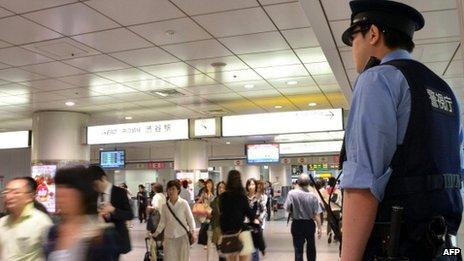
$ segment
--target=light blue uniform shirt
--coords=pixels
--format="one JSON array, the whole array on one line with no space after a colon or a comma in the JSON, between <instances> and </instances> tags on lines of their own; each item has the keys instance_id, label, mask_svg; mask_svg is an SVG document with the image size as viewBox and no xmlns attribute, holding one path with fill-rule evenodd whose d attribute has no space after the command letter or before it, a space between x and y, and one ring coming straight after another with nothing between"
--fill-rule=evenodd
<instances>
[{"instance_id":1,"label":"light blue uniform shirt","mask_svg":"<svg viewBox=\"0 0 464 261\"><path fill-rule=\"evenodd\" d=\"M411 101L409 86L401 71L390 65L380 65L369 69L359 75L356 81L350 113L346 131L345 145L347 158L343 165L343 173L340 184L344 188L369 189L376 199L380 202L383 198L386 186L392 172L389 166L398 145L403 143L409 120ZM382 59L381 64L395 59L411 59L410 54L404 50L397 50L388 54Z\"/></svg>"}]
</instances>

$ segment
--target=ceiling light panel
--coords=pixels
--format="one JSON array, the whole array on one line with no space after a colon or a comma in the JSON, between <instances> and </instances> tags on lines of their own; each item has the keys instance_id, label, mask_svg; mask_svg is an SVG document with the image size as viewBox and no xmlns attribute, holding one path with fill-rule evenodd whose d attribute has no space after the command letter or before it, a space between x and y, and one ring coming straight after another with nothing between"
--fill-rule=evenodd
<instances>
[{"instance_id":1,"label":"ceiling light panel","mask_svg":"<svg viewBox=\"0 0 464 261\"><path fill-rule=\"evenodd\" d=\"M271 18L280 30L291 29L296 28L309 27L310 24L299 2L293 2L295 3L290 3L275 5L268 6L264 7L265 9L271 17Z\"/></svg>"},{"instance_id":2,"label":"ceiling light panel","mask_svg":"<svg viewBox=\"0 0 464 261\"><path fill-rule=\"evenodd\" d=\"M297 49L295 48L315 47L319 46L319 43L314 33L313 29L311 27L307 28L295 29L285 30L281 31L285 38L290 44L291 47Z\"/></svg>"},{"instance_id":3,"label":"ceiling light panel","mask_svg":"<svg viewBox=\"0 0 464 261\"><path fill-rule=\"evenodd\" d=\"M212 73L208 73L208 77L209 76L213 78L217 81L221 83L239 82L248 81L260 80L262 79L257 73L250 69L246 70L234 71L227 71Z\"/></svg>"},{"instance_id":4,"label":"ceiling light panel","mask_svg":"<svg viewBox=\"0 0 464 261\"><path fill-rule=\"evenodd\" d=\"M197 74L201 74L201 72L197 70L193 67L183 62L179 62L177 63L173 63L158 65L149 66L141 67L141 69L158 77L165 78L180 76L192 75Z\"/></svg>"},{"instance_id":5,"label":"ceiling light panel","mask_svg":"<svg viewBox=\"0 0 464 261\"><path fill-rule=\"evenodd\" d=\"M178 19L145 24L131 27L129 28L157 45L163 45L179 43L202 40L209 39L212 37L209 34L191 20L187 18L182 18ZM169 29L174 34L165 34Z\"/></svg>"},{"instance_id":6,"label":"ceiling light panel","mask_svg":"<svg viewBox=\"0 0 464 261\"><path fill-rule=\"evenodd\" d=\"M255 7L259 4L254 0L245 0L233 1L211 0L173 0L173 2L183 10L190 15L196 15L209 13L220 12L230 10L243 9L253 7Z\"/></svg>"},{"instance_id":7,"label":"ceiling light panel","mask_svg":"<svg viewBox=\"0 0 464 261\"><path fill-rule=\"evenodd\" d=\"M99 32L85 34L73 37L74 40L78 41L94 48L100 51L107 53L147 47L152 46L152 44L128 30L124 28L115 29Z\"/></svg>"},{"instance_id":8,"label":"ceiling light panel","mask_svg":"<svg viewBox=\"0 0 464 261\"><path fill-rule=\"evenodd\" d=\"M235 53L238 54L243 54L261 52L282 50L289 49L289 46L278 32L268 32L264 33L254 34L249 35L237 36L218 39L223 43Z\"/></svg>"},{"instance_id":9,"label":"ceiling light panel","mask_svg":"<svg viewBox=\"0 0 464 261\"><path fill-rule=\"evenodd\" d=\"M33 64L43 63L48 62L53 60L46 57L18 47L11 47L9 48L0 49L0 62L11 65L16 66L21 66Z\"/></svg>"},{"instance_id":10,"label":"ceiling light panel","mask_svg":"<svg viewBox=\"0 0 464 261\"><path fill-rule=\"evenodd\" d=\"M275 28L262 9L258 8L253 8L249 9L245 9L233 11L217 13L207 15L197 16L193 18L195 20L203 26L207 31L211 33L216 37L222 37L263 32L275 30Z\"/></svg>"},{"instance_id":11,"label":"ceiling light panel","mask_svg":"<svg viewBox=\"0 0 464 261\"><path fill-rule=\"evenodd\" d=\"M47 78L44 76L40 75L29 72L21 69L15 68L8 68L10 69L6 69L0 70L0 79L12 82L21 82L37 80Z\"/></svg>"},{"instance_id":12,"label":"ceiling light panel","mask_svg":"<svg viewBox=\"0 0 464 261\"><path fill-rule=\"evenodd\" d=\"M18 0L1 0L0 5L16 13L23 13L38 10L40 9L51 8L51 7L63 5L71 3L76 2L76 0L54 0L40 1Z\"/></svg>"},{"instance_id":13,"label":"ceiling light panel","mask_svg":"<svg viewBox=\"0 0 464 261\"><path fill-rule=\"evenodd\" d=\"M289 65L300 64L298 57L294 54L292 50L285 50L281 51L265 52L259 53L247 54L239 55L239 57L245 61L249 66L254 67L265 67L278 66Z\"/></svg>"},{"instance_id":14,"label":"ceiling light panel","mask_svg":"<svg viewBox=\"0 0 464 261\"><path fill-rule=\"evenodd\" d=\"M130 66L115 59L107 55L97 55L95 56L85 57L74 59L67 60L63 61L63 62L85 70L91 72L95 72L115 70L129 68Z\"/></svg>"},{"instance_id":15,"label":"ceiling light panel","mask_svg":"<svg viewBox=\"0 0 464 261\"><path fill-rule=\"evenodd\" d=\"M85 73L85 71L63 63L61 62L50 62L52 63L47 63L32 65L22 67L20 68L30 72L31 72L55 78L58 77L63 77L73 75L81 74Z\"/></svg>"},{"instance_id":16,"label":"ceiling light panel","mask_svg":"<svg viewBox=\"0 0 464 261\"><path fill-rule=\"evenodd\" d=\"M210 73L220 71L231 71L249 69L249 67L239 59L234 56L226 56L224 57L219 57L215 58L205 59L190 60L186 62L200 71L204 73ZM215 63L225 63L226 65L222 67L213 66L211 65Z\"/></svg>"},{"instance_id":17,"label":"ceiling light panel","mask_svg":"<svg viewBox=\"0 0 464 261\"><path fill-rule=\"evenodd\" d=\"M139 0L135 1L119 0L92 0L87 2L87 4L108 16L112 17L116 21L126 26L136 24L151 22L181 17L186 16L167 0Z\"/></svg>"},{"instance_id":18,"label":"ceiling light panel","mask_svg":"<svg viewBox=\"0 0 464 261\"><path fill-rule=\"evenodd\" d=\"M143 66L159 64L172 63L180 60L161 49L157 47L151 47L149 48L140 49L113 53L112 52L111 56L123 61L133 66Z\"/></svg>"},{"instance_id":19,"label":"ceiling light panel","mask_svg":"<svg viewBox=\"0 0 464 261\"><path fill-rule=\"evenodd\" d=\"M6 18L0 20L0 38L4 40L17 45L23 44L31 42L35 42L57 38L61 37L61 35L46 28L23 18L19 16L14 16Z\"/></svg>"},{"instance_id":20,"label":"ceiling light panel","mask_svg":"<svg viewBox=\"0 0 464 261\"><path fill-rule=\"evenodd\" d=\"M257 68L255 69L260 75L266 79L284 78L287 77L293 77L310 76L302 65L290 65L288 66L280 66L261 68Z\"/></svg>"},{"instance_id":21,"label":"ceiling light panel","mask_svg":"<svg viewBox=\"0 0 464 261\"><path fill-rule=\"evenodd\" d=\"M113 81L106 79L103 78L93 74L84 74L80 75L70 76L59 78L57 79L59 80L79 87L88 86L93 86L109 84L113 83Z\"/></svg>"},{"instance_id":22,"label":"ceiling light panel","mask_svg":"<svg viewBox=\"0 0 464 261\"><path fill-rule=\"evenodd\" d=\"M228 50L221 45L215 40L203 40L205 41L200 41L188 43L171 45L165 46L163 48L175 55L181 59L186 60L202 59L209 58L225 56L229 56L232 54Z\"/></svg>"},{"instance_id":23,"label":"ceiling light panel","mask_svg":"<svg viewBox=\"0 0 464 261\"><path fill-rule=\"evenodd\" d=\"M67 5L63 6L30 13L22 15L36 22L68 36L86 33L90 32L118 27L119 25L104 16L81 3L77 3L75 4Z\"/></svg>"},{"instance_id":24,"label":"ceiling light panel","mask_svg":"<svg viewBox=\"0 0 464 261\"><path fill-rule=\"evenodd\" d=\"M313 48L308 48L296 49L295 51L297 55L301 60L304 63L310 63L325 62L327 61L325 56L321 48L319 47L315 47Z\"/></svg>"}]
</instances>

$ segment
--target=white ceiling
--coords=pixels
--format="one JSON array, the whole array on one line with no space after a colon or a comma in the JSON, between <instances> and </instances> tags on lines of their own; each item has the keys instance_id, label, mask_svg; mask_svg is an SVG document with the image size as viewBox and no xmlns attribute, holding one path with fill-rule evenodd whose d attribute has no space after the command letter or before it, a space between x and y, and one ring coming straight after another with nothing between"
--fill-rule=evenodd
<instances>
[{"instance_id":1,"label":"white ceiling","mask_svg":"<svg viewBox=\"0 0 464 261\"><path fill-rule=\"evenodd\" d=\"M220 111L224 114L260 113L287 110L307 110L309 102L317 102L316 109L341 107L349 110L349 104L341 89L351 86L340 86L335 75L346 74L352 84L357 75L352 62L350 49L341 43L340 37L349 22L349 10L346 0L321 0L326 16L325 24L329 25L344 67L331 67L333 56L325 56L326 48L318 46L322 35L317 35L299 1L295 0L93 0L86 1L67 0L0 0L0 131L31 128L31 114L38 110L74 110L91 114L91 125L126 122L124 116L131 116L133 122L166 119L208 117ZM456 0L409 0L405 1L423 12L427 24L424 30L416 34L417 46L414 57L428 65L451 85L460 98L464 96L463 56L461 50L456 53L460 40L460 32ZM172 87L185 95L181 97L163 97L156 95L154 91ZM65 107L66 100L75 102L75 107ZM210 64L219 62L226 63L221 67L215 67ZM288 81L297 81L297 85L287 85ZM284 108L276 109L277 104Z\"/></svg>"}]
</instances>

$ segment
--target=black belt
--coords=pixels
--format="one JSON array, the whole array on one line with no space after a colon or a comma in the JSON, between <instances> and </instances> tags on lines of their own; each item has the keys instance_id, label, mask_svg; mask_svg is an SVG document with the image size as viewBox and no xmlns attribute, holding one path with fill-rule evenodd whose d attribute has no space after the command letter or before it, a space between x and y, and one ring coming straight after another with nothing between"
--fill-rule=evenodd
<instances>
[{"instance_id":1,"label":"black belt","mask_svg":"<svg viewBox=\"0 0 464 261\"><path fill-rule=\"evenodd\" d=\"M403 177L393 178L389 181L388 188L388 195L393 196L411 194L420 193L438 190L451 189L461 189L461 174L440 174L438 175L417 176L411 177Z\"/></svg>"}]
</instances>

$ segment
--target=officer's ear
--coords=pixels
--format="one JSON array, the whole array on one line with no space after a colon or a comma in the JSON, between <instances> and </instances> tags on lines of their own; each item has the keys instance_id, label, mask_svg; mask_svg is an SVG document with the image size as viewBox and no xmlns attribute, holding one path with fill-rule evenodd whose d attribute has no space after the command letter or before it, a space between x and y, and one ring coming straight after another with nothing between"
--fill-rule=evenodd
<instances>
[{"instance_id":1,"label":"officer's ear","mask_svg":"<svg viewBox=\"0 0 464 261\"><path fill-rule=\"evenodd\" d=\"M372 46L376 46L380 44L382 40L382 36L380 28L376 25L372 25L367 33L366 37L367 37L369 42Z\"/></svg>"}]
</instances>

